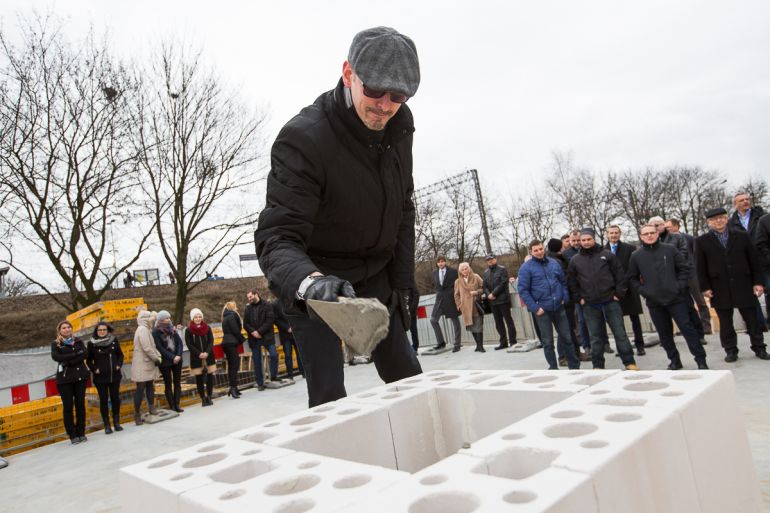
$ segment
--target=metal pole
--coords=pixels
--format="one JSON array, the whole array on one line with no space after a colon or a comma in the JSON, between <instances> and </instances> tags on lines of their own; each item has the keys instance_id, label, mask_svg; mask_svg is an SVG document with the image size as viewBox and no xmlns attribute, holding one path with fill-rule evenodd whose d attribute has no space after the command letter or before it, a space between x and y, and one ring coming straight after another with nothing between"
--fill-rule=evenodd
<instances>
[{"instance_id":1,"label":"metal pole","mask_svg":"<svg viewBox=\"0 0 770 513\"><path fill-rule=\"evenodd\" d=\"M491 255L492 251L491 242L489 233L483 198L478 177L478 173L476 169L471 169L469 172L473 181L477 198L485 243L487 253Z\"/></svg>"}]
</instances>

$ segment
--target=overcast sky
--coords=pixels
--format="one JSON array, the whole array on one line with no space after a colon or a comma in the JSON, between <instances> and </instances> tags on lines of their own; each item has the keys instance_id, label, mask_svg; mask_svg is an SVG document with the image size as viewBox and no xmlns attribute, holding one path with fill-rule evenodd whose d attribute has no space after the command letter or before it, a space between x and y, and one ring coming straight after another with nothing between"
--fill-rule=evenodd
<instances>
[{"instance_id":1,"label":"overcast sky","mask_svg":"<svg viewBox=\"0 0 770 513\"><path fill-rule=\"evenodd\" d=\"M68 29L77 37L92 23L99 32L108 29L115 49L124 56L138 58L167 36L176 36L199 45L228 81L238 87L247 102L270 108L270 140L290 117L336 84L353 34L374 25L390 25L414 39L421 62L422 81L418 92L408 103L415 115L414 168L416 186L424 186L465 169L478 168L483 187L500 197L534 190L550 168L552 151L571 151L577 163L596 170L693 165L723 171L733 184L753 175L770 179L770 1L734 1L654 0L442 2L392 0L388 2L296 1L68 1L2 0L3 29L12 29L17 11L50 9L68 18Z\"/></svg>"}]
</instances>

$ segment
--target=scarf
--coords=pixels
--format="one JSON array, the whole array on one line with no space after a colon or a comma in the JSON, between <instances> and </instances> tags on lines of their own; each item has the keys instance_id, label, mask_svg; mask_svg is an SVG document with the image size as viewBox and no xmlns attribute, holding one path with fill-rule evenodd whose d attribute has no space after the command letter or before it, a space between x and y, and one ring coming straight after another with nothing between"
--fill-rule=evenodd
<instances>
[{"instance_id":1,"label":"scarf","mask_svg":"<svg viewBox=\"0 0 770 513\"><path fill-rule=\"evenodd\" d=\"M176 330L173 324L167 325L157 325L156 328L161 334L163 339L166 343L168 351L174 351L175 347L175 343L174 336Z\"/></svg>"},{"instance_id":2,"label":"scarf","mask_svg":"<svg viewBox=\"0 0 770 513\"><path fill-rule=\"evenodd\" d=\"M102 338L100 338L92 337L90 341L94 346L99 347L103 347L107 346L111 343L113 339L113 335L107 335L106 337Z\"/></svg>"},{"instance_id":3,"label":"scarf","mask_svg":"<svg viewBox=\"0 0 770 513\"><path fill-rule=\"evenodd\" d=\"M74 337L70 337L63 340L62 343L67 346L73 346L74 344Z\"/></svg>"},{"instance_id":4,"label":"scarf","mask_svg":"<svg viewBox=\"0 0 770 513\"><path fill-rule=\"evenodd\" d=\"M715 236L722 246L722 247L726 249L728 243L729 237L729 231L730 230L726 229L721 233L716 231L712 229L711 231Z\"/></svg>"},{"instance_id":5,"label":"scarf","mask_svg":"<svg viewBox=\"0 0 770 513\"><path fill-rule=\"evenodd\" d=\"M209 329L208 325L204 322L198 325L191 321L188 326L188 328L193 334L197 336L204 337L207 335Z\"/></svg>"}]
</instances>

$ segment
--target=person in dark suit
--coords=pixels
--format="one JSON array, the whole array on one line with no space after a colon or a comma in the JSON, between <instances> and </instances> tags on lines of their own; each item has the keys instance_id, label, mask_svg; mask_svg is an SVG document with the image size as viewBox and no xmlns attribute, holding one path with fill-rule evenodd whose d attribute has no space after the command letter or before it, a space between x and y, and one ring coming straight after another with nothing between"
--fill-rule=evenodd
<instances>
[{"instance_id":1,"label":"person in dark suit","mask_svg":"<svg viewBox=\"0 0 770 513\"><path fill-rule=\"evenodd\" d=\"M440 349L446 346L445 339L439 321L440 317L444 316L452 323L454 339L453 353L459 351L461 344L460 338L461 336L459 316L454 299L454 285L459 275L456 270L447 266L446 258L440 255L437 259L437 268L433 273L436 297L430 321L436 336L437 343L434 349Z\"/></svg>"},{"instance_id":2,"label":"person in dark suit","mask_svg":"<svg viewBox=\"0 0 770 513\"><path fill-rule=\"evenodd\" d=\"M706 211L706 217L710 231L696 238L695 251L696 265L699 283L704 296L710 299L712 307L716 310L720 323L720 341L726 353L725 362L735 362L738 357L737 337L733 325L733 310L737 308L745 322L751 343L751 348L760 359L770 360L763 338L757 315L757 297L764 292L762 271L758 254L747 233L736 229L728 229L728 215L724 208L719 207Z\"/></svg>"},{"instance_id":3,"label":"person in dark suit","mask_svg":"<svg viewBox=\"0 0 770 513\"><path fill-rule=\"evenodd\" d=\"M499 345L495 347L495 351L509 347L509 340L511 346L515 345L517 340L516 331L511 312L512 307L508 275L506 268L497 264L496 255L490 254L485 257L488 267L483 274L483 291L491 307L494 320L499 337ZM508 331L506 335L506 326Z\"/></svg>"},{"instance_id":4,"label":"person in dark suit","mask_svg":"<svg viewBox=\"0 0 770 513\"><path fill-rule=\"evenodd\" d=\"M630 288L625 295L621 298L620 303L623 316L630 316L634 338L634 344L636 348L636 354L640 356L646 354L640 316L643 311L639 294ZM632 253L637 249L634 245L621 241L621 228L617 225L611 225L607 230L608 242L604 247L617 256L624 273L627 273Z\"/></svg>"}]
</instances>

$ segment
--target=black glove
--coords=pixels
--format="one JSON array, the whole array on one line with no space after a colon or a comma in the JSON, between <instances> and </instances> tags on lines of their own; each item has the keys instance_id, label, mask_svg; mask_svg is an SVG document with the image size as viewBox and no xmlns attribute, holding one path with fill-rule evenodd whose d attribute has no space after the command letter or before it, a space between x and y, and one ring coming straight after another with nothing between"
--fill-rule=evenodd
<instances>
[{"instance_id":1,"label":"black glove","mask_svg":"<svg viewBox=\"0 0 770 513\"><path fill-rule=\"evenodd\" d=\"M405 331L409 331L411 327L411 312L410 308L411 304L411 289L397 289L392 292L389 311L392 316L397 309L399 311Z\"/></svg>"},{"instance_id":2,"label":"black glove","mask_svg":"<svg viewBox=\"0 0 770 513\"><path fill-rule=\"evenodd\" d=\"M351 284L347 281L332 275L321 276L313 280L304 293L304 300L310 299L315 300L333 302L337 302L339 296L355 298L355 292Z\"/></svg>"}]
</instances>

